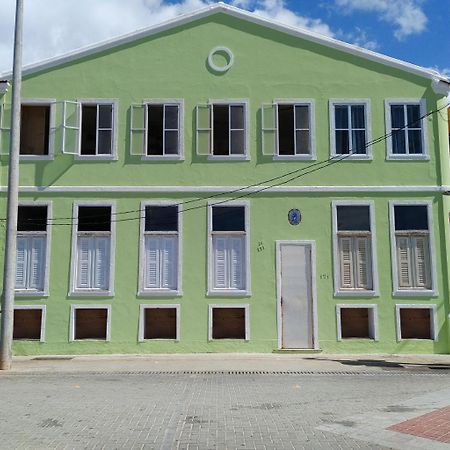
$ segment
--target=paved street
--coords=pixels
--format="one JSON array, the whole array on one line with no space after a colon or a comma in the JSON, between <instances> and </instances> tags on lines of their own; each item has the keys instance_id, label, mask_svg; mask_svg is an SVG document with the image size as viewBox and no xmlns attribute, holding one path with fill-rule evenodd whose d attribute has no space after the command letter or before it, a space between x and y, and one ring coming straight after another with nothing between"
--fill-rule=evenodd
<instances>
[{"instance_id":1,"label":"paved street","mask_svg":"<svg viewBox=\"0 0 450 450\"><path fill-rule=\"evenodd\" d=\"M242 373L237 372L155 371L56 371L0 373L0 449L84 448L91 449L141 448L156 449L375 449L395 448L450 449L445 440L445 420L440 437L417 437L405 421L430 413L447 415L450 402L450 371L422 367L418 370L380 367L372 370L294 371L278 374L268 371Z\"/></svg>"}]
</instances>

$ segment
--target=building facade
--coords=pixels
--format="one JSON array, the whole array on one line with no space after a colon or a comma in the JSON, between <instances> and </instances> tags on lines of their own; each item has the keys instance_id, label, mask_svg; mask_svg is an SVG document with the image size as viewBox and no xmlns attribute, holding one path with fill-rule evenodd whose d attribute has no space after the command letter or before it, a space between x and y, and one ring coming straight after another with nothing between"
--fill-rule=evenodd
<instances>
[{"instance_id":1,"label":"building facade","mask_svg":"<svg viewBox=\"0 0 450 450\"><path fill-rule=\"evenodd\" d=\"M450 353L448 265L450 203L446 194L450 182L446 105L449 80L434 72L309 32L276 24L229 6L217 4L173 21L24 69L21 133L20 192L14 338L14 354L148 353L161 352L266 352L297 349L337 352ZM1 98L1 210L5 218L11 90L4 81Z\"/></svg>"}]
</instances>

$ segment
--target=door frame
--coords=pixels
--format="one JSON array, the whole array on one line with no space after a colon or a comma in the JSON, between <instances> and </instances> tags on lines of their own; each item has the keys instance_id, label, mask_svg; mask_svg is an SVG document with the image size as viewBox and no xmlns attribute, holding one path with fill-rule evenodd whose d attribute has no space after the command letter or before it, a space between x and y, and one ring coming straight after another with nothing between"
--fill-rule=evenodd
<instances>
[{"instance_id":1,"label":"door frame","mask_svg":"<svg viewBox=\"0 0 450 450\"><path fill-rule=\"evenodd\" d=\"M277 321L278 343L278 348L279 350L283 349L282 345L283 341L282 330L282 319L281 296L281 247L284 245L290 245L309 246L311 253L311 273L312 319L312 337L313 345L312 349L319 350L318 329L317 298L316 267L316 242L313 240L276 240L276 275L277 307Z\"/></svg>"}]
</instances>

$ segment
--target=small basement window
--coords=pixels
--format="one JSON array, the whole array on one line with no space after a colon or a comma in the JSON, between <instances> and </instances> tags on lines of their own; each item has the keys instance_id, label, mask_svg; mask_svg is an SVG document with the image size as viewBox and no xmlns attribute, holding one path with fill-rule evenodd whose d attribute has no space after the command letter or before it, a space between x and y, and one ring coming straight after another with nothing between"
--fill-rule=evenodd
<instances>
[{"instance_id":1,"label":"small basement window","mask_svg":"<svg viewBox=\"0 0 450 450\"><path fill-rule=\"evenodd\" d=\"M40 307L39 309L14 309L13 340L42 340L42 325L43 311Z\"/></svg>"},{"instance_id":2,"label":"small basement window","mask_svg":"<svg viewBox=\"0 0 450 450\"><path fill-rule=\"evenodd\" d=\"M240 307L212 307L212 339L247 339L246 326L246 308Z\"/></svg>"},{"instance_id":3,"label":"small basement window","mask_svg":"<svg viewBox=\"0 0 450 450\"><path fill-rule=\"evenodd\" d=\"M376 339L375 330L375 309L366 307L338 307L338 340L351 338L368 339Z\"/></svg>"},{"instance_id":4,"label":"small basement window","mask_svg":"<svg viewBox=\"0 0 450 450\"><path fill-rule=\"evenodd\" d=\"M432 314L433 312L431 308L399 308L400 322L400 339L433 339L432 326Z\"/></svg>"},{"instance_id":5,"label":"small basement window","mask_svg":"<svg viewBox=\"0 0 450 450\"><path fill-rule=\"evenodd\" d=\"M50 119L50 105L21 105L21 128L20 151L20 155L26 155L43 156L49 154L49 141Z\"/></svg>"},{"instance_id":6,"label":"small basement window","mask_svg":"<svg viewBox=\"0 0 450 450\"><path fill-rule=\"evenodd\" d=\"M75 308L74 313L74 339L77 340L91 339L102 340L108 340L107 334L108 322L108 308Z\"/></svg>"},{"instance_id":7,"label":"small basement window","mask_svg":"<svg viewBox=\"0 0 450 450\"><path fill-rule=\"evenodd\" d=\"M143 339L177 339L177 308L169 308L153 307L144 309L144 322Z\"/></svg>"}]
</instances>

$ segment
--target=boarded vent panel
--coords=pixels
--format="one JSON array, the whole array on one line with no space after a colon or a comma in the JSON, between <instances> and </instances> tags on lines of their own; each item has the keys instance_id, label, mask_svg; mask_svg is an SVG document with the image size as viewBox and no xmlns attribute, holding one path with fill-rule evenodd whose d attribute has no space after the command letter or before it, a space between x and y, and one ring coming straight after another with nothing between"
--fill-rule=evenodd
<instances>
[{"instance_id":1,"label":"boarded vent panel","mask_svg":"<svg viewBox=\"0 0 450 450\"><path fill-rule=\"evenodd\" d=\"M369 309L365 308L341 308L341 332L342 338L371 338L370 334L369 323Z\"/></svg>"},{"instance_id":2,"label":"boarded vent panel","mask_svg":"<svg viewBox=\"0 0 450 450\"><path fill-rule=\"evenodd\" d=\"M177 339L176 330L176 308L147 308L145 311L145 320L144 339Z\"/></svg>"},{"instance_id":3,"label":"boarded vent panel","mask_svg":"<svg viewBox=\"0 0 450 450\"><path fill-rule=\"evenodd\" d=\"M108 313L107 309L77 309L75 312L75 340L84 339L101 339L106 340L107 330L107 315Z\"/></svg>"},{"instance_id":4,"label":"boarded vent panel","mask_svg":"<svg viewBox=\"0 0 450 450\"><path fill-rule=\"evenodd\" d=\"M245 339L245 308L213 308L213 313L212 335L213 339Z\"/></svg>"},{"instance_id":5,"label":"boarded vent panel","mask_svg":"<svg viewBox=\"0 0 450 450\"><path fill-rule=\"evenodd\" d=\"M401 335L402 339L432 339L431 332L431 310L423 308L400 308L400 319Z\"/></svg>"},{"instance_id":6,"label":"boarded vent panel","mask_svg":"<svg viewBox=\"0 0 450 450\"><path fill-rule=\"evenodd\" d=\"M14 310L14 318L13 335L13 339L18 340L40 340L41 336L42 309L30 309L25 310L19 309L21 310Z\"/></svg>"}]
</instances>

